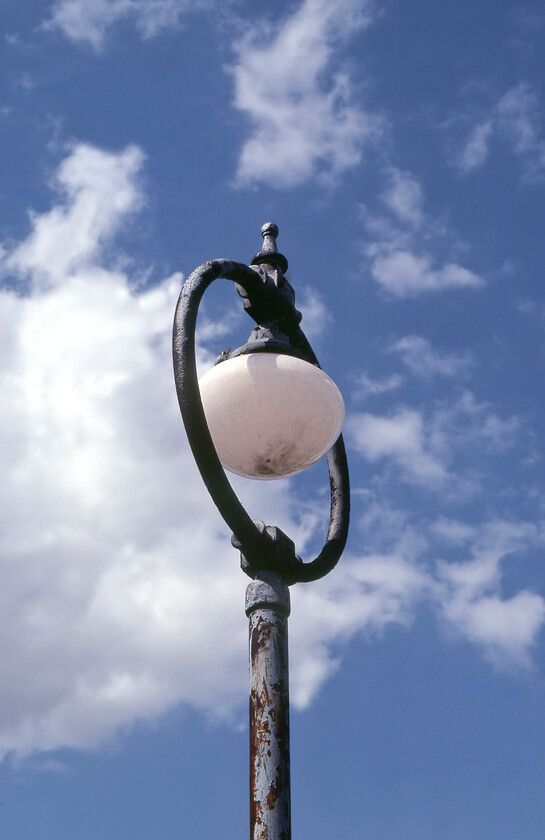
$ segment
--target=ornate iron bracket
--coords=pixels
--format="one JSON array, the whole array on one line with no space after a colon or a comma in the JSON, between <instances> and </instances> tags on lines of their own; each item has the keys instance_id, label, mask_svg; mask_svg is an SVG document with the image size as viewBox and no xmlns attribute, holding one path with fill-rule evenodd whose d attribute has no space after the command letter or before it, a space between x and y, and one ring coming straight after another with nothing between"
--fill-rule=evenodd
<instances>
[{"instance_id":1,"label":"ornate iron bracket","mask_svg":"<svg viewBox=\"0 0 545 840\"><path fill-rule=\"evenodd\" d=\"M305 563L296 555L293 542L278 529L252 520L240 502L228 480L215 449L206 421L198 384L195 353L195 336L197 313L204 292L216 279L223 278L233 281L244 300L245 309L262 329L274 327L287 337L294 352L319 367L315 354L299 325L301 317L295 308L293 291L282 274L288 261L276 251L275 238L278 232L276 225L266 225L261 229L265 240L263 251L254 257L255 268L229 260L219 259L204 263L189 276L182 287L175 314L173 334L173 357L176 389L182 417L190 445L202 478L220 513L233 533L233 545L241 551L241 567L252 578L263 571L277 571L286 583L307 582L319 579L333 569L344 550L348 532L350 503L348 466L342 435L327 454L331 497L329 529L323 549L314 560Z\"/></svg>"}]
</instances>

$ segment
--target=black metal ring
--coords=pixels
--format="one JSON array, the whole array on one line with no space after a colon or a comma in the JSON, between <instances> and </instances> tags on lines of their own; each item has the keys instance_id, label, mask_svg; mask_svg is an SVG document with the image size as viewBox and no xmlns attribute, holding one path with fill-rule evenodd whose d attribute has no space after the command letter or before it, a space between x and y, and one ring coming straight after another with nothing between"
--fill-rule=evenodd
<instances>
[{"instance_id":1,"label":"black metal ring","mask_svg":"<svg viewBox=\"0 0 545 840\"><path fill-rule=\"evenodd\" d=\"M212 441L201 400L196 368L195 337L197 313L203 294L211 283L218 278L228 279L242 286L249 295L259 295L263 280L256 271L241 263L219 259L204 263L189 276L182 287L175 313L173 333L173 358L176 389L182 417L191 449L204 482L221 515L235 536L245 557L258 563L261 555L268 552L267 542L270 538L265 531L259 530L240 502L228 480ZM329 472L331 501L329 529L323 549L313 561L298 564L295 576L290 582L310 582L322 577L335 567L344 549L348 533L350 504L348 467L342 434L327 455ZM290 342L307 357L310 362L319 366L315 355L301 328L294 322L290 330Z\"/></svg>"}]
</instances>

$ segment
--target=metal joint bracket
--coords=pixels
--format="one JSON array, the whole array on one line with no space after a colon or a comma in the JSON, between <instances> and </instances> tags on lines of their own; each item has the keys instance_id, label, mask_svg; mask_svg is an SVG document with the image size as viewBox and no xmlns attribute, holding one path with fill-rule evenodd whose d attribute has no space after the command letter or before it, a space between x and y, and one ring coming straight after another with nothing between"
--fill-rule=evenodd
<instances>
[{"instance_id":1,"label":"metal joint bracket","mask_svg":"<svg viewBox=\"0 0 545 840\"><path fill-rule=\"evenodd\" d=\"M282 580L288 585L296 583L299 579L299 573L303 563L302 559L295 553L295 543L276 526L266 526L261 520L253 520L258 531L264 538L262 542L262 550L259 555L251 558L246 557L241 551L242 545L233 533L231 540L232 545L241 552L241 568L250 578L262 577L263 573L273 572L281 576Z\"/></svg>"}]
</instances>

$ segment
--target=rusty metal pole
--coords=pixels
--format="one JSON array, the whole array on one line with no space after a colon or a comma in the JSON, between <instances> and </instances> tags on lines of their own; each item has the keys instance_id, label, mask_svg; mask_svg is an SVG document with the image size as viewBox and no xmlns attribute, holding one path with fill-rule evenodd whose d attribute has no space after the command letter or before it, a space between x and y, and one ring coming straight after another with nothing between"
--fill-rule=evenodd
<instances>
[{"instance_id":1,"label":"rusty metal pole","mask_svg":"<svg viewBox=\"0 0 545 840\"><path fill-rule=\"evenodd\" d=\"M250 840L291 840L289 721L288 626L290 607L289 589L279 574L268 572L260 572L246 592L246 613L249 619L250 689Z\"/></svg>"}]
</instances>

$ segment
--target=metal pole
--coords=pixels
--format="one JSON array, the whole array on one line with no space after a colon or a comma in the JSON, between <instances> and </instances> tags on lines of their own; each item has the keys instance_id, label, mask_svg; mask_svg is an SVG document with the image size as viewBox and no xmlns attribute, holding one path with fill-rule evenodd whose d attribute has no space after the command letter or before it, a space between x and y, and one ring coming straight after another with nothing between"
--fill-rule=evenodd
<instances>
[{"instance_id":1,"label":"metal pole","mask_svg":"<svg viewBox=\"0 0 545 840\"><path fill-rule=\"evenodd\" d=\"M288 626L290 607L289 588L275 572L260 572L257 578L248 587L246 593L246 614L249 620L250 694L250 840L291 840L289 725Z\"/></svg>"}]
</instances>

